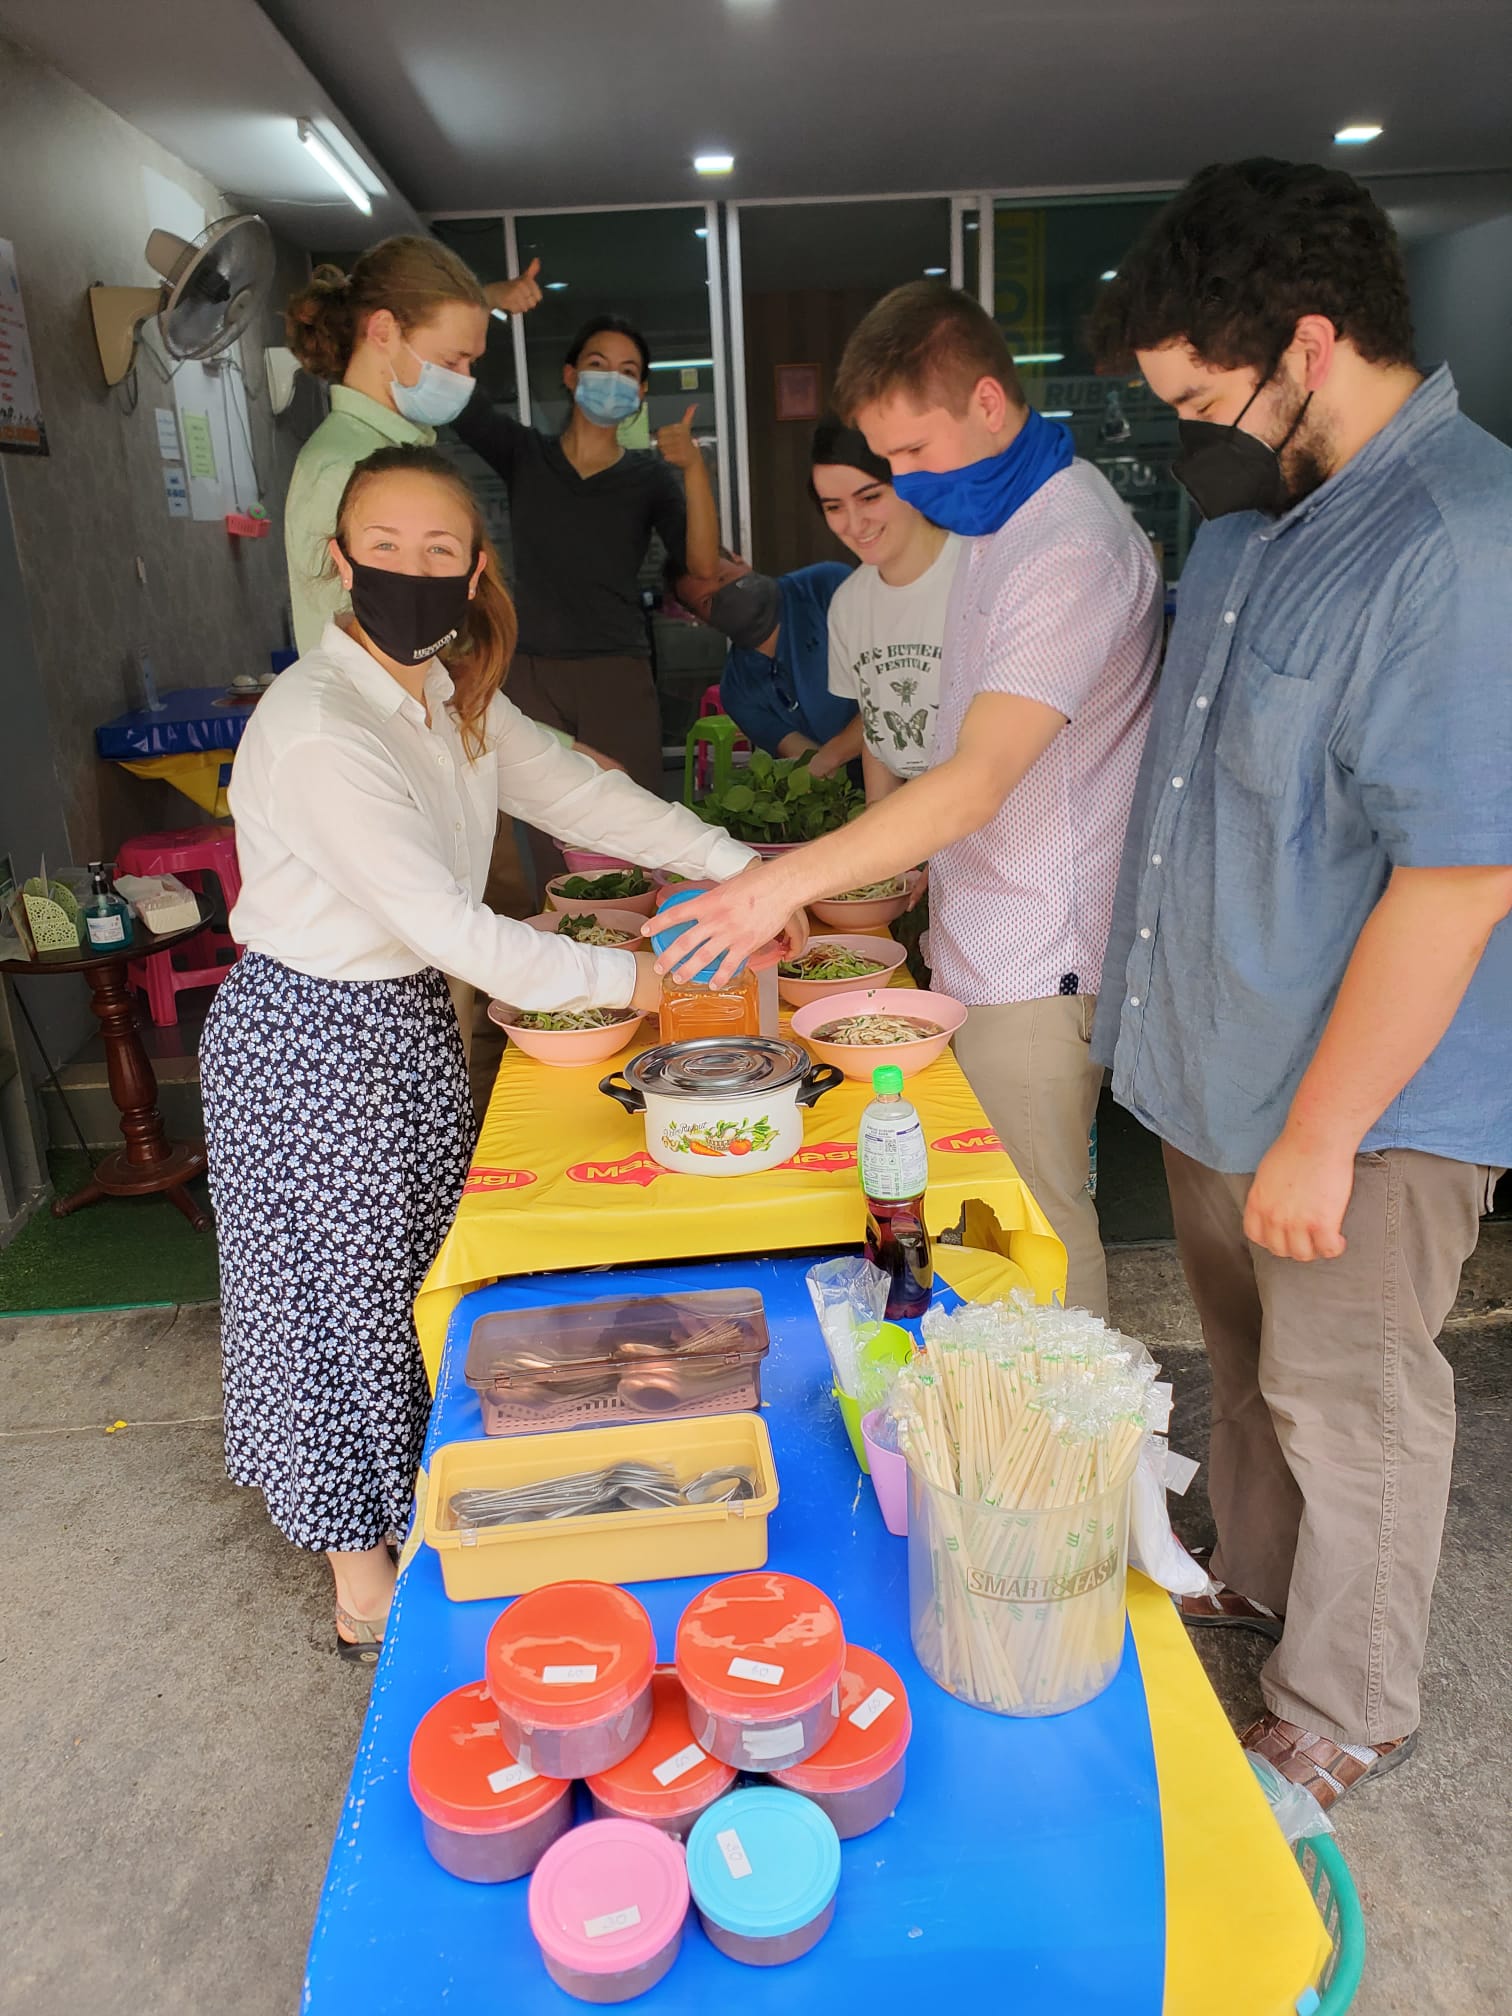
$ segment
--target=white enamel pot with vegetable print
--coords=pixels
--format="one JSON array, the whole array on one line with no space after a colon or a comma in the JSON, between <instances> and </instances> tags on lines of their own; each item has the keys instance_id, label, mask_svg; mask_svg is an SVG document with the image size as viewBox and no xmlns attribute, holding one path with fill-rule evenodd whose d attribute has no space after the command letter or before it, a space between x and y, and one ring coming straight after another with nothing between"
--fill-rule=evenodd
<instances>
[{"instance_id":1,"label":"white enamel pot with vegetable print","mask_svg":"<svg viewBox=\"0 0 1512 2016\"><path fill-rule=\"evenodd\" d=\"M843 1074L832 1066L816 1066L800 1046L784 1039L716 1037L657 1046L642 1053L623 1070L600 1080L600 1089L631 1113L644 1116L647 1153L673 1173L710 1176L739 1176L773 1168L789 1160L803 1144L802 1111L843 1081Z\"/></svg>"}]
</instances>

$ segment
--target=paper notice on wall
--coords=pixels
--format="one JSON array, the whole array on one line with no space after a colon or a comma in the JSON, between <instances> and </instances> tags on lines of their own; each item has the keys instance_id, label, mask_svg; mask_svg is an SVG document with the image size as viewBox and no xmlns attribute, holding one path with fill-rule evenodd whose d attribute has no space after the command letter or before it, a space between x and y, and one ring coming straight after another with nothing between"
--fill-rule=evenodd
<instances>
[{"instance_id":1,"label":"paper notice on wall","mask_svg":"<svg viewBox=\"0 0 1512 2016\"><path fill-rule=\"evenodd\" d=\"M46 455L49 451L12 242L0 238L0 451Z\"/></svg>"},{"instance_id":2,"label":"paper notice on wall","mask_svg":"<svg viewBox=\"0 0 1512 2016\"><path fill-rule=\"evenodd\" d=\"M189 473L191 477L213 482L217 476L217 464L208 416L204 413L184 412L181 416Z\"/></svg>"},{"instance_id":3,"label":"paper notice on wall","mask_svg":"<svg viewBox=\"0 0 1512 2016\"><path fill-rule=\"evenodd\" d=\"M187 518L191 515L189 491L183 466L176 464L164 464L163 473L164 486L169 515L174 517Z\"/></svg>"},{"instance_id":4,"label":"paper notice on wall","mask_svg":"<svg viewBox=\"0 0 1512 2016\"><path fill-rule=\"evenodd\" d=\"M160 454L163 460L171 462L181 461L182 454L176 413L172 409L158 408L155 414Z\"/></svg>"}]
</instances>

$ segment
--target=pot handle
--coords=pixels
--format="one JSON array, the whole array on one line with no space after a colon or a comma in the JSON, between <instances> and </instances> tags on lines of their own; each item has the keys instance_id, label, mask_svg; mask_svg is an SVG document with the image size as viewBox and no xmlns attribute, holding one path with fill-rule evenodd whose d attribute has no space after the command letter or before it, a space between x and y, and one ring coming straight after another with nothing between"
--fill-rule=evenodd
<instances>
[{"instance_id":1,"label":"pot handle","mask_svg":"<svg viewBox=\"0 0 1512 2016\"><path fill-rule=\"evenodd\" d=\"M635 1115L643 1114L646 1108L643 1095L629 1086L624 1080L621 1072L614 1072L602 1079L599 1086L600 1091L620 1105L629 1113Z\"/></svg>"},{"instance_id":2,"label":"pot handle","mask_svg":"<svg viewBox=\"0 0 1512 2016\"><path fill-rule=\"evenodd\" d=\"M844 1073L835 1065L828 1064L811 1067L797 1095L797 1103L802 1106L811 1107L827 1092L836 1088L844 1082Z\"/></svg>"}]
</instances>

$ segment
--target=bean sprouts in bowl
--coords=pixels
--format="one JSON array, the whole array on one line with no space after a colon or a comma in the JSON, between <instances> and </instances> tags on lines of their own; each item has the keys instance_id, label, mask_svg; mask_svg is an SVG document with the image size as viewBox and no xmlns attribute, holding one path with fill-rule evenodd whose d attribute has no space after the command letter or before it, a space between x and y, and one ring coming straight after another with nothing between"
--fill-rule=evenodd
<instances>
[{"instance_id":1,"label":"bean sprouts in bowl","mask_svg":"<svg viewBox=\"0 0 1512 2016\"><path fill-rule=\"evenodd\" d=\"M912 1076L937 1060L966 1019L966 1008L952 997L935 991L873 988L829 995L800 1008L793 1017L792 1032L817 1060L837 1066L847 1077L869 1084L873 1069L882 1064L895 1065Z\"/></svg>"}]
</instances>

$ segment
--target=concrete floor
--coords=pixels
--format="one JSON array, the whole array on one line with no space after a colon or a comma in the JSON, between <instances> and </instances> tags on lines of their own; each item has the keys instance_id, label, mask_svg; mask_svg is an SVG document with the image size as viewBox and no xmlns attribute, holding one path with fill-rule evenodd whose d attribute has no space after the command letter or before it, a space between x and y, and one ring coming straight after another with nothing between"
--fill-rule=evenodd
<instances>
[{"instance_id":1,"label":"concrete floor","mask_svg":"<svg viewBox=\"0 0 1512 2016\"><path fill-rule=\"evenodd\" d=\"M278 1540L254 1496L226 1483L219 1444L215 1309L0 1321L0 1488L7 1511L0 1683L0 2011L53 2016L288 2016L298 2005L304 1951L364 1707L367 1676L333 1657L326 1570ZM1458 1374L1462 1433L1426 1683L1426 1746L1402 1774L1356 1794L1340 1809L1340 1839L1364 1897L1372 1948L1356 2016L1487 2016L1512 2008L1512 1934L1500 1914L1512 1835L1504 1773L1512 1745L1508 1586L1512 1573L1512 1484L1507 1473L1512 1372L1512 1226L1488 1227L1445 1342ZM1114 1317L1163 1359L1178 1388L1174 1446L1202 1453L1208 1394L1194 1316L1169 1247L1124 1250L1113 1257ZM1197 1642L1235 1725L1254 1714L1262 1640L1209 1633ZM1189 1539L1209 1537L1201 1475L1176 1515Z\"/></svg>"}]
</instances>

